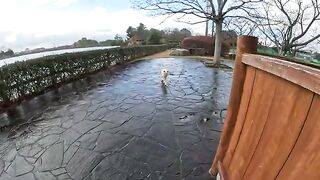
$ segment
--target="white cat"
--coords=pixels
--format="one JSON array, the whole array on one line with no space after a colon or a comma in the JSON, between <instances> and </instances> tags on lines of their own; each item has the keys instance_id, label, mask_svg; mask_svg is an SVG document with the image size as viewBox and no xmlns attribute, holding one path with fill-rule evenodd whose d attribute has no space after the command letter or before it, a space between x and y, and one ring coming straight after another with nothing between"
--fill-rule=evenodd
<instances>
[{"instance_id":1,"label":"white cat","mask_svg":"<svg viewBox=\"0 0 320 180\"><path fill-rule=\"evenodd\" d=\"M162 78L161 82L166 86L167 86L167 80L169 73L170 72L166 69L162 69L161 72L161 76Z\"/></svg>"}]
</instances>

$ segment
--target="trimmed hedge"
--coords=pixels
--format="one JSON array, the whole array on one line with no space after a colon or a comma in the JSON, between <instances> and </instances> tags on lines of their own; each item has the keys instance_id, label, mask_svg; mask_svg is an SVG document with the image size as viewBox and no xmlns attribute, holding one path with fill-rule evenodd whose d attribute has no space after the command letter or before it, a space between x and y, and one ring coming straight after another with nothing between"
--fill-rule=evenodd
<instances>
[{"instance_id":1,"label":"trimmed hedge","mask_svg":"<svg viewBox=\"0 0 320 180\"><path fill-rule=\"evenodd\" d=\"M152 46L130 47L108 49L74 53L69 53L51 56L25 61L15 63L0 67L0 104L5 105L23 98L41 93L47 89L47 88L54 87L60 84L84 77L86 75L106 68L112 65L125 63L135 59L163 51L169 48L169 45L159 45L157 46Z\"/></svg>"}]
</instances>

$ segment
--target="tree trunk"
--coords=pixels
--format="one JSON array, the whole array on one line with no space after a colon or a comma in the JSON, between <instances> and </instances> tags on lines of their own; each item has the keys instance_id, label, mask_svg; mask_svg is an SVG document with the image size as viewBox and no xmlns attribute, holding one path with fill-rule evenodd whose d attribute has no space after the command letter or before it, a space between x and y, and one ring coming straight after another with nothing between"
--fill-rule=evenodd
<instances>
[{"instance_id":1,"label":"tree trunk","mask_svg":"<svg viewBox=\"0 0 320 180\"><path fill-rule=\"evenodd\" d=\"M222 22L221 20L219 21L214 22L216 23L215 30L216 31L215 38L215 43L214 56L214 60L218 65L220 62L221 51L221 47L222 31Z\"/></svg>"},{"instance_id":2,"label":"tree trunk","mask_svg":"<svg viewBox=\"0 0 320 180\"><path fill-rule=\"evenodd\" d=\"M205 32L205 36L208 36L208 31L209 21L207 19L206 24L206 25L205 29L206 27Z\"/></svg>"},{"instance_id":3,"label":"tree trunk","mask_svg":"<svg viewBox=\"0 0 320 180\"><path fill-rule=\"evenodd\" d=\"M215 22L212 20L211 34L212 38L214 36Z\"/></svg>"},{"instance_id":4,"label":"tree trunk","mask_svg":"<svg viewBox=\"0 0 320 180\"><path fill-rule=\"evenodd\" d=\"M286 46L282 46L281 49L282 50L278 53L281 55L286 56L288 54L289 50L290 49Z\"/></svg>"}]
</instances>

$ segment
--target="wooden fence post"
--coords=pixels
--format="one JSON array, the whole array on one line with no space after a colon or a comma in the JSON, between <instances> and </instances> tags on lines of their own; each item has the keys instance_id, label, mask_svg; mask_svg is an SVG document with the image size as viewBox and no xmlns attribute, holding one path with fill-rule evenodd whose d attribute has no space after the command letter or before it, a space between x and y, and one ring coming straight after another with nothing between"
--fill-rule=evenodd
<instances>
[{"instance_id":1,"label":"wooden fence post","mask_svg":"<svg viewBox=\"0 0 320 180\"><path fill-rule=\"evenodd\" d=\"M246 53L252 54L256 54L257 50L258 38L251 36L239 36L237 42L237 46L235 63L232 86L230 96L227 113L224 123L224 127L221 135L219 144L212 166L209 171L212 176L216 176L218 172L218 162L220 161L222 162L229 145L230 140L235 126L243 89L243 86L246 74L246 65L242 63L242 55Z\"/></svg>"}]
</instances>

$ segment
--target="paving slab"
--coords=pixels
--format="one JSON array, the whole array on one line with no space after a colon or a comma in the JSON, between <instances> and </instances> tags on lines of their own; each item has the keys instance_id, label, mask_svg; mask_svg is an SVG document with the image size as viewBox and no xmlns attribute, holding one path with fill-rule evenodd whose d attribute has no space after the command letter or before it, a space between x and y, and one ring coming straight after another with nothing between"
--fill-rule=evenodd
<instances>
[{"instance_id":1,"label":"paving slab","mask_svg":"<svg viewBox=\"0 0 320 180\"><path fill-rule=\"evenodd\" d=\"M0 179L33 179L37 180L48 179L84 179L88 180L103 179L121 180L126 179L210 179L207 172L210 167L220 136L229 96L232 78L232 71L228 70L208 68L200 60L176 58L166 58L134 62L112 73L105 71L94 74L82 80L69 84L68 88L75 88L73 93L63 94L65 86L56 90L22 103L11 110L0 115L0 123L4 122L8 124L17 122L15 126L9 127L0 133ZM169 69L168 86L161 84L160 72L163 67ZM49 99L57 99L53 102L43 102Z\"/></svg>"}]
</instances>

